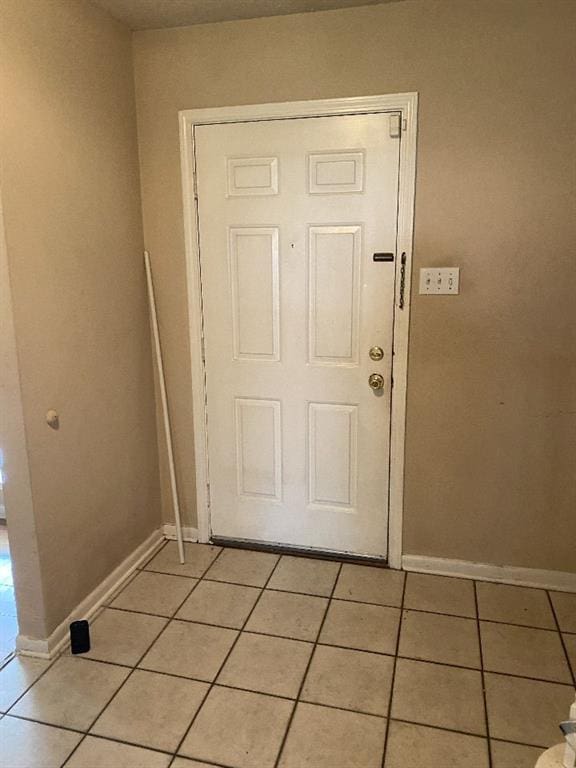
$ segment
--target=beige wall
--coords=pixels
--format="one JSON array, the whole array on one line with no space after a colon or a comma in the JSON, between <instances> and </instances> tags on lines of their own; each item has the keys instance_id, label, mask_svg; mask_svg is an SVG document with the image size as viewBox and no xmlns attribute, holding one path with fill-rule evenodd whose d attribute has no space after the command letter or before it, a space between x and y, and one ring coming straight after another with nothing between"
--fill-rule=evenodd
<instances>
[{"instance_id":1,"label":"beige wall","mask_svg":"<svg viewBox=\"0 0 576 768\"><path fill-rule=\"evenodd\" d=\"M186 108L412 91L420 92L418 177L416 211L415 266L461 265L463 287L459 297L420 297L413 292L409 373L405 527L405 552L548 569L575 570L576 506L576 337L574 141L576 119L575 4L566 0L410 0L376 7L138 33L133 36L145 237L158 269L159 306L165 342L169 395L173 407L178 475L187 520L194 522L194 470L185 269L180 189L177 111ZM170 518L165 467L163 473L164 518Z\"/></svg>"},{"instance_id":2,"label":"beige wall","mask_svg":"<svg viewBox=\"0 0 576 768\"><path fill-rule=\"evenodd\" d=\"M39 562L45 601L45 627L47 634L159 524L159 495L150 344L142 256L142 236L130 34L107 15L82 0L3 0L0 7L2 120L0 133L1 177L15 328ZM21 509L9 479L6 491L9 529L21 543ZM50 407L60 411L60 431L49 430L44 415ZM16 461L15 454L4 446L7 464Z\"/></svg>"}]
</instances>

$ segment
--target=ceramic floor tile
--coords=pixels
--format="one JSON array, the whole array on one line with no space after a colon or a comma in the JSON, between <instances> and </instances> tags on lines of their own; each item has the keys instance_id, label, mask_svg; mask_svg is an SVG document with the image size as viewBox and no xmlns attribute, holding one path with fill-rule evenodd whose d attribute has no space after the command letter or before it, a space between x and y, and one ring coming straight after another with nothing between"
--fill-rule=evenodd
<instances>
[{"instance_id":1,"label":"ceramic floor tile","mask_svg":"<svg viewBox=\"0 0 576 768\"><path fill-rule=\"evenodd\" d=\"M120 593L111 603L114 608L136 611L168 617L173 615L197 583L195 579L141 571Z\"/></svg>"},{"instance_id":2,"label":"ceramic floor tile","mask_svg":"<svg viewBox=\"0 0 576 768\"><path fill-rule=\"evenodd\" d=\"M214 768L214 764L210 764L182 757L178 757L170 764L170 768Z\"/></svg>"},{"instance_id":3,"label":"ceramic floor tile","mask_svg":"<svg viewBox=\"0 0 576 768\"><path fill-rule=\"evenodd\" d=\"M14 703L39 677L50 666L51 662L46 660L18 656L13 659L5 666L0 671L0 712L6 712Z\"/></svg>"},{"instance_id":4,"label":"ceramic floor tile","mask_svg":"<svg viewBox=\"0 0 576 768\"><path fill-rule=\"evenodd\" d=\"M301 683L313 648L312 644L294 640L268 636L243 633L239 639L222 670L217 681L219 683L249 690L289 697L296 697Z\"/></svg>"},{"instance_id":5,"label":"ceramic floor tile","mask_svg":"<svg viewBox=\"0 0 576 768\"><path fill-rule=\"evenodd\" d=\"M87 736L66 764L66 768L169 768L171 756L139 747L108 740L91 736Z\"/></svg>"},{"instance_id":6,"label":"ceramic floor tile","mask_svg":"<svg viewBox=\"0 0 576 768\"><path fill-rule=\"evenodd\" d=\"M491 736L496 739L507 740L543 747L551 746L559 741L558 723L568 716L569 709L574 700L574 690L572 686L510 677L498 674L486 673L485 678L489 726Z\"/></svg>"},{"instance_id":7,"label":"ceramic floor tile","mask_svg":"<svg viewBox=\"0 0 576 768\"><path fill-rule=\"evenodd\" d=\"M566 648L572 669L573 675L576 676L576 634L563 634L563 638Z\"/></svg>"},{"instance_id":8,"label":"ceramic floor tile","mask_svg":"<svg viewBox=\"0 0 576 768\"><path fill-rule=\"evenodd\" d=\"M572 682L572 677L564 653L559 634L554 631L492 623L481 622L481 635L485 670L566 683Z\"/></svg>"},{"instance_id":9,"label":"ceramic floor tile","mask_svg":"<svg viewBox=\"0 0 576 768\"><path fill-rule=\"evenodd\" d=\"M251 586L263 587L268 579L280 556L269 553L237 549L225 549L220 556L207 572L206 577L211 580L229 582Z\"/></svg>"},{"instance_id":10,"label":"ceramic floor tile","mask_svg":"<svg viewBox=\"0 0 576 768\"><path fill-rule=\"evenodd\" d=\"M410 611L403 611L401 626L399 655L402 656L469 667L480 668L480 651L476 619L461 618L448 615Z\"/></svg>"},{"instance_id":11,"label":"ceramic floor tile","mask_svg":"<svg viewBox=\"0 0 576 768\"><path fill-rule=\"evenodd\" d=\"M136 670L101 715L91 730L93 734L125 741L152 748L174 752L178 746L208 690L208 684L151 672Z\"/></svg>"},{"instance_id":12,"label":"ceramic floor tile","mask_svg":"<svg viewBox=\"0 0 576 768\"><path fill-rule=\"evenodd\" d=\"M262 595L245 628L250 631L311 641L316 640L329 600L320 597L283 592L266 590Z\"/></svg>"},{"instance_id":13,"label":"ceramic floor tile","mask_svg":"<svg viewBox=\"0 0 576 768\"><path fill-rule=\"evenodd\" d=\"M91 650L87 653L83 654L83 658L87 658L131 666L135 666L142 656L167 623L166 618L122 611L109 608L105 608L90 626Z\"/></svg>"},{"instance_id":14,"label":"ceramic floor tile","mask_svg":"<svg viewBox=\"0 0 576 768\"><path fill-rule=\"evenodd\" d=\"M54 725L58 725L81 730L87 730L102 709L131 672L128 668L64 655L36 682L11 710L13 714Z\"/></svg>"},{"instance_id":15,"label":"ceramic floor tile","mask_svg":"<svg viewBox=\"0 0 576 768\"><path fill-rule=\"evenodd\" d=\"M480 737L451 732L423 726L393 721L390 725L384 768L406 768L420 766L429 766L429 768L489 768L488 745L487 740Z\"/></svg>"},{"instance_id":16,"label":"ceramic floor tile","mask_svg":"<svg viewBox=\"0 0 576 768\"><path fill-rule=\"evenodd\" d=\"M1 751L0 764L5 768L60 768L82 737L82 735L50 726L18 719L7 716L0 721L0 737Z\"/></svg>"},{"instance_id":17,"label":"ceramic floor tile","mask_svg":"<svg viewBox=\"0 0 576 768\"><path fill-rule=\"evenodd\" d=\"M334 597L345 600L354 600L382 605L401 606L404 577L404 573L386 568L382 568L350 564L344 564L340 573L334 594Z\"/></svg>"},{"instance_id":18,"label":"ceramic floor tile","mask_svg":"<svg viewBox=\"0 0 576 768\"><path fill-rule=\"evenodd\" d=\"M485 735L485 720L481 673L477 671L402 659L398 659L396 669L392 702L392 718L480 735Z\"/></svg>"},{"instance_id":19,"label":"ceramic floor tile","mask_svg":"<svg viewBox=\"0 0 576 768\"><path fill-rule=\"evenodd\" d=\"M524 587L483 582L477 582L477 590L479 617L482 619L514 624L551 629L556 629L553 615L545 591Z\"/></svg>"},{"instance_id":20,"label":"ceramic floor tile","mask_svg":"<svg viewBox=\"0 0 576 768\"><path fill-rule=\"evenodd\" d=\"M317 646L309 669L301 696L302 700L313 703L322 704L383 716L387 716L394 661L392 657L376 654L327 646Z\"/></svg>"},{"instance_id":21,"label":"ceramic floor tile","mask_svg":"<svg viewBox=\"0 0 576 768\"><path fill-rule=\"evenodd\" d=\"M539 757L543 750L540 748L526 746L491 740L492 764L493 768L534 768Z\"/></svg>"},{"instance_id":22,"label":"ceramic floor tile","mask_svg":"<svg viewBox=\"0 0 576 768\"><path fill-rule=\"evenodd\" d=\"M201 577L221 551L221 547L211 546L206 544L184 543L185 563L181 564L179 560L177 541L169 541L147 564L144 569L169 574L191 577Z\"/></svg>"},{"instance_id":23,"label":"ceramic floor tile","mask_svg":"<svg viewBox=\"0 0 576 768\"><path fill-rule=\"evenodd\" d=\"M371 605L366 605L338 600L334 600L330 605L320 636L320 643L343 646L357 649L391 654L395 653L400 614L400 609Z\"/></svg>"},{"instance_id":24,"label":"ceramic floor tile","mask_svg":"<svg viewBox=\"0 0 576 768\"><path fill-rule=\"evenodd\" d=\"M576 594L572 593L558 592L551 592L550 595L561 631L566 632L576 633Z\"/></svg>"},{"instance_id":25,"label":"ceramic floor tile","mask_svg":"<svg viewBox=\"0 0 576 768\"><path fill-rule=\"evenodd\" d=\"M427 574L409 573L407 579L404 606L406 608L476 618L476 611L474 589L474 584L472 580L454 578Z\"/></svg>"},{"instance_id":26,"label":"ceramic floor tile","mask_svg":"<svg viewBox=\"0 0 576 768\"><path fill-rule=\"evenodd\" d=\"M260 594L261 590L257 588L209 581L201 581L175 616L180 619L240 629L248 616Z\"/></svg>"},{"instance_id":27,"label":"ceramic floor tile","mask_svg":"<svg viewBox=\"0 0 576 768\"><path fill-rule=\"evenodd\" d=\"M214 679L234 642L238 633L234 630L174 620L164 631L138 666L150 670L210 681Z\"/></svg>"},{"instance_id":28,"label":"ceramic floor tile","mask_svg":"<svg viewBox=\"0 0 576 768\"><path fill-rule=\"evenodd\" d=\"M258 694L222 688L215 686L210 692L183 743L179 753L200 760L205 760L237 768L273 768L293 707L292 702Z\"/></svg>"},{"instance_id":29,"label":"ceramic floor tile","mask_svg":"<svg viewBox=\"0 0 576 768\"><path fill-rule=\"evenodd\" d=\"M293 556L282 556L280 561L268 585L270 589L309 594L326 597L330 597L341 564L337 562Z\"/></svg>"},{"instance_id":30,"label":"ceramic floor tile","mask_svg":"<svg viewBox=\"0 0 576 768\"><path fill-rule=\"evenodd\" d=\"M380 768L382 759L386 722L383 718L323 707L311 704L299 703L291 725L279 764L280 768L349 768L357 766L364 768Z\"/></svg>"}]
</instances>

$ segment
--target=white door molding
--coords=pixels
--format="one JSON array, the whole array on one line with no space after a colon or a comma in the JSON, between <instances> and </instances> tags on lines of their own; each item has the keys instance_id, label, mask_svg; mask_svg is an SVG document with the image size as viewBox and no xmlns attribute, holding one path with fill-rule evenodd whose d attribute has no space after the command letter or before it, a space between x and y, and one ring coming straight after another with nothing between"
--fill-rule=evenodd
<instances>
[{"instance_id":1,"label":"white door molding","mask_svg":"<svg viewBox=\"0 0 576 768\"><path fill-rule=\"evenodd\" d=\"M207 430L205 406L205 383L202 332L202 300L194 151L194 127L198 125L265 120L346 115L380 112L401 112L401 132L397 246L393 346L393 382L391 412L389 517L389 540L388 563L393 568L402 568L402 532L404 485L404 456L409 320L415 186L417 120L417 93L387 95L188 110L179 112L188 305L190 324L190 346L194 419L194 434L199 542L208 542L211 535L208 491L209 473L207 453ZM401 289L404 285L403 304L401 308ZM401 257L405 253L405 264Z\"/></svg>"}]
</instances>

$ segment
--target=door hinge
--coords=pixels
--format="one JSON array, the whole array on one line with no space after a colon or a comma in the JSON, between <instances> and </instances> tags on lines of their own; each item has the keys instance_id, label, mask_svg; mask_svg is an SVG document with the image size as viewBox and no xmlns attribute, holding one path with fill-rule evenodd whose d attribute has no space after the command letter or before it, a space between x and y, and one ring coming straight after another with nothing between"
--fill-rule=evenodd
<instances>
[{"instance_id":1,"label":"door hinge","mask_svg":"<svg viewBox=\"0 0 576 768\"><path fill-rule=\"evenodd\" d=\"M404 251L401 256L400 278L399 295L399 308L404 310L405 298L405 288L406 266L406 254Z\"/></svg>"},{"instance_id":2,"label":"door hinge","mask_svg":"<svg viewBox=\"0 0 576 768\"><path fill-rule=\"evenodd\" d=\"M402 128L402 124L401 115L397 114L393 114L389 116L390 124L390 138L400 138Z\"/></svg>"}]
</instances>

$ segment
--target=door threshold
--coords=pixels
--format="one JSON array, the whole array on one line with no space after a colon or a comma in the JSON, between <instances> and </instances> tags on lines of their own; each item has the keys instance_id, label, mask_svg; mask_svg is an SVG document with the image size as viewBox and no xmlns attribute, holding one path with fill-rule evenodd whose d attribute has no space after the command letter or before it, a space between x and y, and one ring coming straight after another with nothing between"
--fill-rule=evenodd
<instances>
[{"instance_id":1,"label":"door threshold","mask_svg":"<svg viewBox=\"0 0 576 768\"><path fill-rule=\"evenodd\" d=\"M337 552L320 549L242 539L236 539L219 536L212 536L209 543L230 548L253 550L282 555L284 554L298 557L319 559L346 563L370 565L383 568L389 568L387 558L343 552Z\"/></svg>"}]
</instances>

